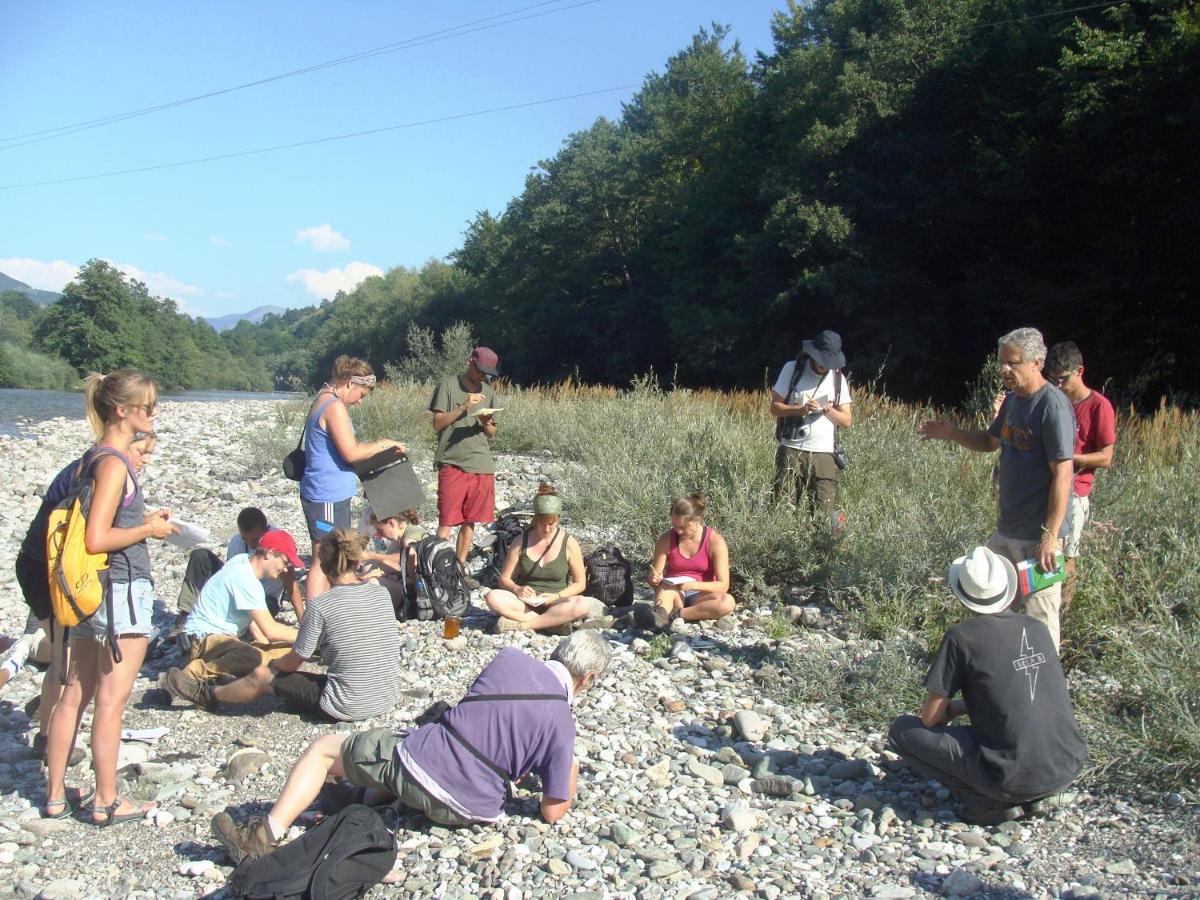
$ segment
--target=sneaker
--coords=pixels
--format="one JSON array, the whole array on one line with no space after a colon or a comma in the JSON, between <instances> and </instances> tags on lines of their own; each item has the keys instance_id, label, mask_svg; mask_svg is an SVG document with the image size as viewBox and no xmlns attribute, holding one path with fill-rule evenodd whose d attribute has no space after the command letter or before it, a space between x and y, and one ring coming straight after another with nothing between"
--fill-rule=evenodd
<instances>
[{"instance_id":1,"label":"sneaker","mask_svg":"<svg viewBox=\"0 0 1200 900\"><path fill-rule=\"evenodd\" d=\"M36 759L45 762L46 756L47 739L44 734L38 733L34 738L31 744L31 751ZM83 762L86 758L86 754L82 748L76 747L72 747L68 759L68 768L76 766Z\"/></svg>"},{"instance_id":2,"label":"sneaker","mask_svg":"<svg viewBox=\"0 0 1200 900\"><path fill-rule=\"evenodd\" d=\"M160 677L158 686L166 690L175 698L189 702L208 711L214 711L216 704L207 686L182 670L174 667L169 669Z\"/></svg>"},{"instance_id":3,"label":"sneaker","mask_svg":"<svg viewBox=\"0 0 1200 900\"><path fill-rule=\"evenodd\" d=\"M504 617L499 617L496 622L495 631L496 634L501 634L509 632L518 632L526 630L521 622Z\"/></svg>"},{"instance_id":4,"label":"sneaker","mask_svg":"<svg viewBox=\"0 0 1200 900\"><path fill-rule=\"evenodd\" d=\"M13 643L4 663L11 663L15 671L19 672L25 665L31 652L44 634L40 629L34 634L24 635Z\"/></svg>"},{"instance_id":5,"label":"sneaker","mask_svg":"<svg viewBox=\"0 0 1200 900\"><path fill-rule=\"evenodd\" d=\"M1061 792L1023 804L1022 809L1026 818L1046 817L1056 810L1067 808L1075 803L1076 795L1065 792Z\"/></svg>"},{"instance_id":6,"label":"sneaker","mask_svg":"<svg viewBox=\"0 0 1200 900\"><path fill-rule=\"evenodd\" d=\"M658 631L665 631L670 627L671 618L668 612L662 607L656 604L637 604L632 611L635 624L643 630Z\"/></svg>"},{"instance_id":7,"label":"sneaker","mask_svg":"<svg viewBox=\"0 0 1200 900\"><path fill-rule=\"evenodd\" d=\"M257 859L270 853L275 847L267 832L265 820L256 818L244 825L238 825L227 812L221 812L211 819L211 829L214 835L225 847L234 865L240 865L245 859Z\"/></svg>"}]
</instances>

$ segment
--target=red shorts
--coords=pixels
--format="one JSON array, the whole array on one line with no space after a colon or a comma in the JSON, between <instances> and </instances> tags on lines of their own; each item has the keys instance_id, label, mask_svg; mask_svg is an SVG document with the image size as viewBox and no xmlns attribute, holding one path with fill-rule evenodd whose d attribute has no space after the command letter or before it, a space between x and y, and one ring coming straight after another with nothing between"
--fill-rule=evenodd
<instances>
[{"instance_id":1,"label":"red shorts","mask_svg":"<svg viewBox=\"0 0 1200 900\"><path fill-rule=\"evenodd\" d=\"M438 467L438 517L440 526L453 526L465 523L490 522L494 520L494 475L469 473L450 465L444 464Z\"/></svg>"}]
</instances>

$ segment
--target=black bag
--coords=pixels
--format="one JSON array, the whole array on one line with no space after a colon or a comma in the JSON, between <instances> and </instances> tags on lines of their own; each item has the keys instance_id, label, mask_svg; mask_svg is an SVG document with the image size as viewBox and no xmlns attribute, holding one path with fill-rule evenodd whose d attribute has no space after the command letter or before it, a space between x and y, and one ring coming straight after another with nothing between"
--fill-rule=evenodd
<instances>
[{"instance_id":1,"label":"black bag","mask_svg":"<svg viewBox=\"0 0 1200 900\"><path fill-rule=\"evenodd\" d=\"M297 482L301 481L305 472L306 460L305 451L303 447L304 435L303 430L300 439L295 449L285 456L282 462L282 470L285 478Z\"/></svg>"},{"instance_id":2,"label":"black bag","mask_svg":"<svg viewBox=\"0 0 1200 900\"><path fill-rule=\"evenodd\" d=\"M310 830L301 837L258 859L243 861L230 876L228 887L233 896L277 900L343 900L362 896L389 873L397 859L394 838L378 811L360 804L352 804Z\"/></svg>"},{"instance_id":3,"label":"black bag","mask_svg":"<svg viewBox=\"0 0 1200 900\"><path fill-rule=\"evenodd\" d=\"M432 535L421 539L415 546L419 579L417 586L417 619L442 619L448 616L461 617L470 606L470 592L466 585L454 546L447 540Z\"/></svg>"},{"instance_id":4,"label":"black bag","mask_svg":"<svg viewBox=\"0 0 1200 900\"><path fill-rule=\"evenodd\" d=\"M633 605L632 567L619 548L614 546L606 548L602 547L584 557L584 562L587 580L585 591L586 595L596 598L609 607L623 607Z\"/></svg>"},{"instance_id":5,"label":"black bag","mask_svg":"<svg viewBox=\"0 0 1200 900\"><path fill-rule=\"evenodd\" d=\"M525 530L520 517L511 513L506 513L497 520L493 527L495 538L491 548L492 554L491 561L485 574L488 581L492 587L499 587L499 576L511 546L522 541Z\"/></svg>"}]
</instances>

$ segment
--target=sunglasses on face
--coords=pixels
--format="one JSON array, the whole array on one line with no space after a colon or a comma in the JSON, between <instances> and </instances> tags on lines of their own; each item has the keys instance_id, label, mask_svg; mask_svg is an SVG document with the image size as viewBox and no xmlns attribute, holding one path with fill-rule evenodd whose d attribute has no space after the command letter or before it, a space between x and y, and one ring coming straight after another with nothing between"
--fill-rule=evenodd
<instances>
[{"instance_id":1,"label":"sunglasses on face","mask_svg":"<svg viewBox=\"0 0 1200 900\"><path fill-rule=\"evenodd\" d=\"M1053 386L1060 387L1068 381L1074 372L1070 372L1063 374L1051 375L1046 378Z\"/></svg>"}]
</instances>

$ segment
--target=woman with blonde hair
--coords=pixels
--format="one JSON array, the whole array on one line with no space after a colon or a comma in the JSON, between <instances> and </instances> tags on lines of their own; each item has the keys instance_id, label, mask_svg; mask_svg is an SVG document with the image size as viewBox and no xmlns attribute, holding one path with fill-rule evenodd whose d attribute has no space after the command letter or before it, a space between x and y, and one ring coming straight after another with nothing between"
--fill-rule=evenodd
<instances>
[{"instance_id":1,"label":"woman with blonde hair","mask_svg":"<svg viewBox=\"0 0 1200 900\"><path fill-rule=\"evenodd\" d=\"M151 432L158 396L152 379L135 369L119 369L105 376L93 373L84 381L87 417L97 444L85 454L78 478L93 480L93 494L84 537L87 553L108 553L111 607L103 603L93 616L72 629L67 682L50 718L47 742L47 801L42 813L49 818L65 818L74 812L65 788L65 771L84 710L94 700L91 746L95 785L92 822L104 826L142 818L155 804L138 804L118 794L116 772L123 712L146 651L154 600L148 538L164 539L177 531L165 509L146 514L143 495L130 454L137 433Z\"/></svg>"},{"instance_id":2,"label":"woman with blonde hair","mask_svg":"<svg viewBox=\"0 0 1200 900\"><path fill-rule=\"evenodd\" d=\"M488 592L485 597L488 608L498 616L497 631L569 629L570 623L587 617L599 602L583 595L586 585L586 574L581 550L577 540L560 527L562 502L551 485L542 483L533 501L534 514L531 527L509 548L499 576L499 587Z\"/></svg>"},{"instance_id":3,"label":"woman with blonde hair","mask_svg":"<svg viewBox=\"0 0 1200 900\"><path fill-rule=\"evenodd\" d=\"M311 538L313 559L317 558L318 547L323 537L335 528L346 529L350 528L350 502L357 489L357 477L352 465L391 448L406 452L405 444L395 440L385 439L361 443L357 441L348 410L363 401L375 388L376 378L368 362L359 358L342 355L334 360L331 378L318 392L310 408L305 425L305 469L300 485L301 502ZM319 566L310 566L306 589L306 599L311 599L329 588L329 581Z\"/></svg>"},{"instance_id":4,"label":"woman with blonde hair","mask_svg":"<svg viewBox=\"0 0 1200 900\"><path fill-rule=\"evenodd\" d=\"M654 604L635 606L635 620L639 627L655 630L666 630L677 616L686 622L718 619L730 614L736 607L735 598L729 593L730 579L728 546L723 536L702 522L708 499L698 492L675 500L670 508L672 526L657 539L648 581L655 590Z\"/></svg>"}]
</instances>

